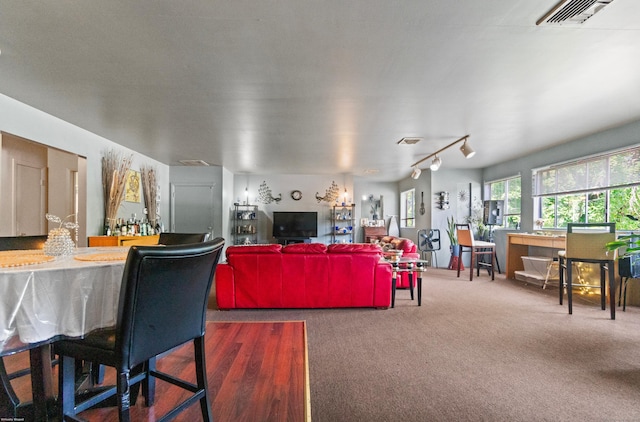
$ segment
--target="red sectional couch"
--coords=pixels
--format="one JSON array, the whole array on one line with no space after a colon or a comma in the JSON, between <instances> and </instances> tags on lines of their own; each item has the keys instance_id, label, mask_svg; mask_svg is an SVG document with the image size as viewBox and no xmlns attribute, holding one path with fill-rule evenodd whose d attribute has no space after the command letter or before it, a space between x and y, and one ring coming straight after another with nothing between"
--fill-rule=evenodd
<instances>
[{"instance_id":1,"label":"red sectional couch","mask_svg":"<svg viewBox=\"0 0 640 422\"><path fill-rule=\"evenodd\" d=\"M388 235L379 238L379 244L385 249L394 249L403 251L402 257L420 259L420 254L418 251L417 246L413 241L407 238L402 238ZM396 288L409 288L409 278L407 273L399 272L396 281Z\"/></svg>"},{"instance_id":2,"label":"red sectional couch","mask_svg":"<svg viewBox=\"0 0 640 422\"><path fill-rule=\"evenodd\" d=\"M391 289L392 269L390 264L381 260L382 250L380 246L371 244L335 244L327 246L319 243L284 245L277 244L238 246L229 246L226 250L226 261L218 265L215 277L216 298L219 309L250 308L317 308L366 307L389 308L391 300Z\"/></svg>"}]
</instances>

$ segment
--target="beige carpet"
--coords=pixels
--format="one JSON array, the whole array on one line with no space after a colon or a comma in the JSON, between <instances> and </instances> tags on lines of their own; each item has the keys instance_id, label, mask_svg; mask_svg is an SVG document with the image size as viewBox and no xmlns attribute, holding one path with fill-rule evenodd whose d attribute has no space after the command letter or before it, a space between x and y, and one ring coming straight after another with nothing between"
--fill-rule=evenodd
<instances>
[{"instance_id":1,"label":"beige carpet","mask_svg":"<svg viewBox=\"0 0 640 422\"><path fill-rule=\"evenodd\" d=\"M556 288L544 290L499 276L492 283L485 272L471 283L465 278L456 279L454 271L430 269L424 283L422 308L410 300L408 291L399 291L395 309L258 310L210 311L209 320L307 320L312 418L314 422L364 421L640 421L640 308L630 306L624 314L619 307L616 321L609 320L609 310L600 310L597 300L576 298L573 315L568 315L566 307L558 305Z\"/></svg>"}]
</instances>

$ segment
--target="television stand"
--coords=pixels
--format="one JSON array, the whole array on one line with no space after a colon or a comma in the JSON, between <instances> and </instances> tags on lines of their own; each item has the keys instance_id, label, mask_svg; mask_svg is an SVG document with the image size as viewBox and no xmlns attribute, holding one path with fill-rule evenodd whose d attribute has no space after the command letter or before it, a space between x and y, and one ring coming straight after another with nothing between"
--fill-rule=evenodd
<instances>
[{"instance_id":1,"label":"television stand","mask_svg":"<svg viewBox=\"0 0 640 422\"><path fill-rule=\"evenodd\" d=\"M311 243L311 238L287 237L279 237L281 238L276 238L277 243L285 246L289 244L304 243Z\"/></svg>"}]
</instances>

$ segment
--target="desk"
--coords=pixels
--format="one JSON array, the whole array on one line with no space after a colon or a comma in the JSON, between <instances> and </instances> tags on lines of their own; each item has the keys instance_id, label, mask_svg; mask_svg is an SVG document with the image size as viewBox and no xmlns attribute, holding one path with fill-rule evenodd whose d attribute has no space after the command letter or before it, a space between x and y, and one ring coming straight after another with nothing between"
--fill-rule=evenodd
<instances>
[{"instance_id":1,"label":"desk","mask_svg":"<svg viewBox=\"0 0 640 422\"><path fill-rule=\"evenodd\" d=\"M407 272L409 276L409 285L411 300L414 300L413 279L414 273L418 274L417 282L418 306L421 306L422 286L422 273L427 270L428 261L412 258L401 258L398 260L393 260L391 259L387 261L392 265L392 293L391 306L393 309L395 305L396 285L398 272Z\"/></svg>"},{"instance_id":2,"label":"desk","mask_svg":"<svg viewBox=\"0 0 640 422\"><path fill-rule=\"evenodd\" d=\"M531 246L561 250L565 249L565 237L557 236L538 235L525 233L507 233L507 244L506 253L507 257L506 270L506 278L515 279L515 271L524 270L522 256L529 256L529 247Z\"/></svg>"},{"instance_id":3,"label":"desk","mask_svg":"<svg viewBox=\"0 0 640 422\"><path fill-rule=\"evenodd\" d=\"M80 261L71 256L65 256L46 263L18 267L0 268L0 355L7 355L20 350L31 349L32 382L34 390L34 402L38 420L46 420L46 403L40 403L52 395L49 343L63 336L76 337L85 334L94 329L115 325L117 316L121 280L125 261ZM128 248L78 248L76 256L97 253L125 252Z\"/></svg>"}]
</instances>

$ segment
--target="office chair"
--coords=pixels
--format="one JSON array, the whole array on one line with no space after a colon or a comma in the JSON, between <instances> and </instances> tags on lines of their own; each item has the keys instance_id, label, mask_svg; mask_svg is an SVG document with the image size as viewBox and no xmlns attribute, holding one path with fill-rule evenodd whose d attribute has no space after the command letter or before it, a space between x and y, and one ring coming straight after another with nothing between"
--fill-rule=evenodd
<instances>
[{"instance_id":1,"label":"office chair","mask_svg":"<svg viewBox=\"0 0 640 422\"><path fill-rule=\"evenodd\" d=\"M59 399L60 417L62 421L77 420L77 414L113 396L117 396L120 421L130 421L129 411L130 403L135 401L140 382L146 406L153 406L154 393L151 381L156 378L182 388L192 393L190 397L178 405L158 420L169 420L192 404L199 400L204 421L212 421L211 406L207 392L204 337L206 324L205 319L209 292L225 239L217 238L210 242L163 247L147 246L135 246L130 249L125 266L120 294L117 322L114 328L97 330L78 340L63 340L56 343L56 351L60 357L59 380ZM75 360L85 360L117 368L116 385L80 403L75 402ZM178 346L192 341L194 345L194 361L197 381L196 385L172 375L157 371L151 359Z\"/></svg>"}]
</instances>

